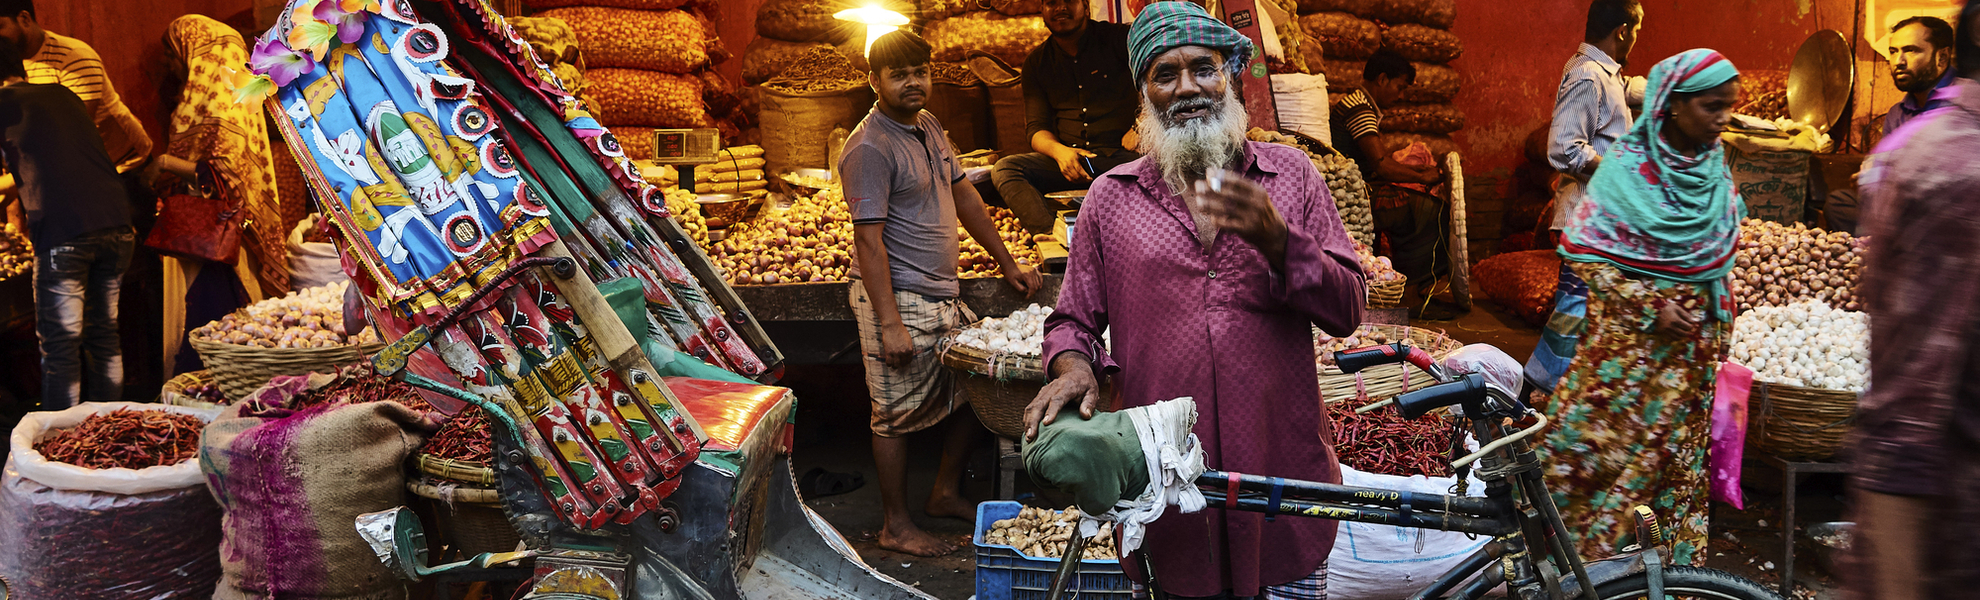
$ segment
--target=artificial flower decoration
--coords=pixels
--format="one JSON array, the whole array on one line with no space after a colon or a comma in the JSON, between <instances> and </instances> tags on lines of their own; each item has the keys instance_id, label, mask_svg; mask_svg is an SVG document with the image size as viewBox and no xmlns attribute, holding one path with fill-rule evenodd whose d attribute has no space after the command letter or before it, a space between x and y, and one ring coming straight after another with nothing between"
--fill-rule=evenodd
<instances>
[{"instance_id":1,"label":"artificial flower decoration","mask_svg":"<svg viewBox=\"0 0 1980 600\"><path fill-rule=\"evenodd\" d=\"M315 68L315 61L307 55L293 50L289 45L280 40L264 38L257 40L250 56L249 64L254 73L267 75L275 86L284 86Z\"/></svg>"},{"instance_id":2,"label":"artificial flower decoration","mask_svg":"<svg viewBox=\"0 0 1980 600\"><path fill-rule=\"evenodd\" d=\"M234 99L236 103L259 103L275 91L277 87L270 75L227 69L228 78L233 90Z\"/></svg>"},{"instance_id":3,"label":"artificial flower decoration","mask_svg":"<svg viewBox=\"0 0 1980 600\"><path fill-rule=\"evenodd\" d=\"M291 26L286 41L289 47L302 52L306 52L312 57L319 60L327 57L330 41L337 38L338 30L336 26L317 17L313 9L332 2L324 1L316 4L300 3L290 17Z\"/></svg>"},{"instance_id":4,"label":"artificial flower decoration","mask_svg":"<svg viewBox=\"0 0 1980 600\"><path fill-rule=\"evenodd\" d=\"M317 19L335 26L337 39L346 44L355 43L363 38L365 23L365 13L378 11L377 0L322 0L313 8L312 15Z\"/></svg>"}]
</instances>

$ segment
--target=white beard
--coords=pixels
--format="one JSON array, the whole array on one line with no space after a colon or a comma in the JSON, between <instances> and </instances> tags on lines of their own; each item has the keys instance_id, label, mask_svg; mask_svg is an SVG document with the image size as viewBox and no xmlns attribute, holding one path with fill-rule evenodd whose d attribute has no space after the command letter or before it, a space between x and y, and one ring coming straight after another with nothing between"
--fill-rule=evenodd
<instances>
[{"instance_id":1,"label":"white beard","mask_svg":"<svg viewBox=\"0 0 1980 600\"><path fill-rule=\"evenodd\" d=\"M1200 179L1213 167L1227 167L1235 163L1241 155L1248 125L1248 114L1233 87L1227 87L1219 107L1214 107L1209 116L1177 124L1167 115L1160 115L1144 91L1136 127L1142 150L1155 161L1172 192L1182 194L1189 182ZM1193 99L1171 104L1171 110L1183 109L1184 103L1201 101Z\"/></svg>"}]
</instances>

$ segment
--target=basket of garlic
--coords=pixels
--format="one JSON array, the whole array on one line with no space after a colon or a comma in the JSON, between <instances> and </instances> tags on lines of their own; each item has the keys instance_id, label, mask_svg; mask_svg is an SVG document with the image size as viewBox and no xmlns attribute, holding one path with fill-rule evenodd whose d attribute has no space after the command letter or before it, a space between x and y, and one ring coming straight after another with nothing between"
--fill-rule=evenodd
<instances>
[{"instance_id":1,"label":"basket of garlic","mask_svg":"<svg viewBox=\"0 0 1980 600\"><path fill-rule=\"evenodd\" d=\"M1047 379L1045 367L1041 362L1044 319L1052 313L1052 308L1033 304L1004 318L985 318L959 331L942 348L939 360L957 372L957 391L972 407L985 427L1000 436L1015 439L1023 433L1025 408L1042 388ZM1106 384L1102 382L1101 398L1110 398ZM1100 410L1108 410L1108 406L1103 402Z\"/></svg>"},{"instance_id":2,"label":"basket of garlic","mask_svg":"<svg viewBox=\"0 0 1980 600\"><path fill-rule=\"evenodd\" d=\"M195 329L189 335L189 341L211 372L215 382L229 399L240 399L278 376L313 372L332 373L342 366L358 362L384 347L374 330L368 327L355 337L343 334L343 300L348 281L294 292L286 296L264 300Z\"/></svg>"},{"instance_id":3,"label":"basket of garlic","mask_svg":"<svg viewBox=\"0 0 1980 600\"><path fill-rule=\"evenodd\" d=\"M1406 276L1395 270L1389 257L1377 257L1366 244L1355 240L1354 245L1366 279L1367 291L1366 307L1373 309L1386 309L1401 307L1407 280Z\"/></svg>"},{"instance_id":4,"label":"basket of garlic","mask_svg":"<svg viewBox=\"0 0 1980 600\"><path fill-rule=\"evenodd\" d=\"M1868 319L1866 313L1836 309L1822 300L1806 300L1779 307L1758 306L1738 316L1733 327L1731 360L1754 370L1754 384L1749 401L1747 444L1786 460L1822 460L1836 455L1854 420L1858 398L1868 383Z\"/></svg>"}]
</instances>

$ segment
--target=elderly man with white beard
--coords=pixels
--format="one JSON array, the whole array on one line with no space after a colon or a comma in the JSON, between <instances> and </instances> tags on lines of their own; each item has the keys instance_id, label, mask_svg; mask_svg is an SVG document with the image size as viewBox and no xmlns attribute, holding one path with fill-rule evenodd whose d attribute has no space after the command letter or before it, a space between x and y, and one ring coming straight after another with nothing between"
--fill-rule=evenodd
<instances>
[{"instance_id":1,"label":"elderly man with white beard","mask_svg":"<svg viewBox=\"0 0 1980 600\"><path fill-rule=\"evenodd\" d=\"M1303 152L1287 146L1246 142L1247 116L1237 94L1235 74L1251 57L1252 43L1190 2L1157 2L1142 12L1130 31L1131 66L1143 106L1137 128L1146 156L1099 177L1083 205L1056 311L1048 320L1044 351L1053 379L1027 408L1027 438L1059 418L1090 418L1103 400L1134 408L1177 397L1193 397L1199 414L1193 431L1202 441L1208 468L1338 483L1340 475L1317 385L1312 327L1336 336L1349 335L1363 319L1364 278L1324 181ZM1325 597L1325 562L1335 536L1335 522L1315 519L1266 519L1261 514L1211 509L1192 514L1167 514L1150 525L1143 549L1166 592L1186 597ZM1112 376L1115 399L1100 399L1098 380ZM1111 328L1111 346L1101 342Z\"/></svg>"}]
</instances>

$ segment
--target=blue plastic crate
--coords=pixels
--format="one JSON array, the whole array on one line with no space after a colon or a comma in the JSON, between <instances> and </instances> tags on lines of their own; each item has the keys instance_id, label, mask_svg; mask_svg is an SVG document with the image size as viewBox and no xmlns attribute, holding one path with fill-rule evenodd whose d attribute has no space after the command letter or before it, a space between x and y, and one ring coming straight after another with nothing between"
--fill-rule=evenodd
<instances>
[{"instance_id":1,"label":"blue plastic crate","mask_svg":"<svg viewBox=\"0 0 1980 600\"><path fill-rule=\"evenodd\" d=\"M1027 556L1010 545L984 543L984 537L996 521L1016 517L1023 507L1020 503L1009 501L988 501L979 504L976 517L976 529L973 539L976 556L976 600L1046 600L1054 576L1060 563L1059 559ZM1068 586L1068 596L1091 600L1127 600L1131 597L1130 582L1123 572L1119 560L1081 560L1076 578Z\"/></svg>"}]
</instances>

